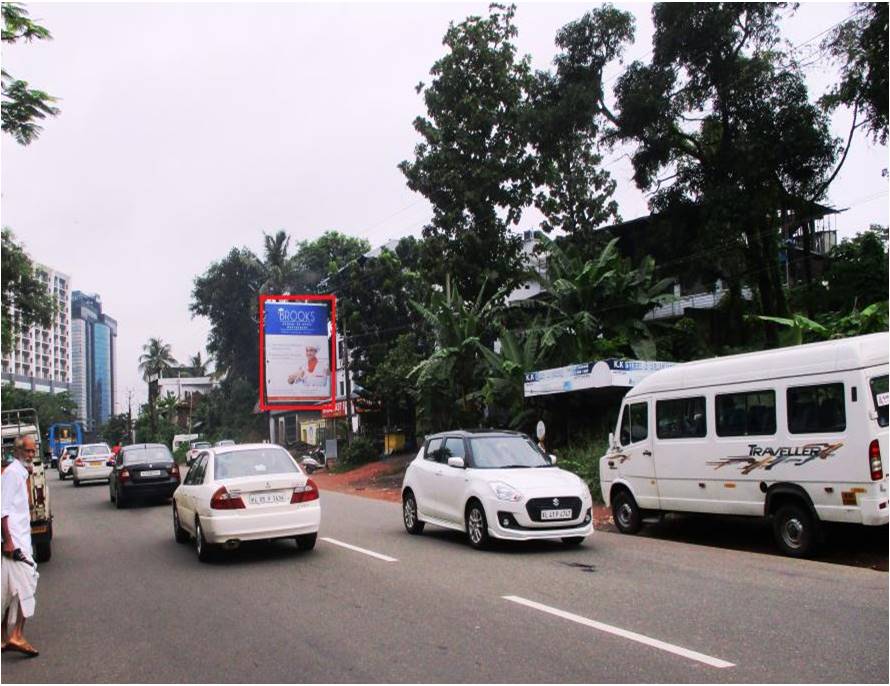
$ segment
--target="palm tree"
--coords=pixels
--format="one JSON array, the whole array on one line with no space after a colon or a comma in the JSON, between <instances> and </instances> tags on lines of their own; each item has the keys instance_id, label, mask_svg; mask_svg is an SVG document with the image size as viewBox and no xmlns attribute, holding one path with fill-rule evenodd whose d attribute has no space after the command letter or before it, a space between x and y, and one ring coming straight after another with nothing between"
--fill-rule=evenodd
<instances>
[{"instance_id":1,"label":"palm tree","mask_svg":"<svg viewBox=\"0 0 890 686\"><path fill-rule=\"evenodd\" d=\"M264 234L264 243L265 253L264 268L267 276L261 288L262 292L272 294L287 294L292 280L293 270L292 260L288 257L289 237L284 230L280 230L273 235Z\"/></svg>"},{"instance_id":2,"label":"palm tree","mask_svg":"<svg viewBox=\"0 0 890 686\"><path fill-rule=\"evenodd\" d=\"M190 357L188 366L193 368L196 376L207 376L207 371L208 361L203 359L200 350L197 354Z\"/></svg>"},{"instance_id":3,"label":"palm tree","mask_svg":"<svg viewBox=\"0 0 890 686\"><path fill-rule=\"evenodd\" d=\"M139 368L149 386L149 407L152 432L156 433L156 418L155 409L157 389L157 385L150 382L151 377L159 375L165 370L177 364L171 353L171 346L165 343L159 338L152 337L143 347L143 353L139 359Z\"/></svg>"}]
</instances>

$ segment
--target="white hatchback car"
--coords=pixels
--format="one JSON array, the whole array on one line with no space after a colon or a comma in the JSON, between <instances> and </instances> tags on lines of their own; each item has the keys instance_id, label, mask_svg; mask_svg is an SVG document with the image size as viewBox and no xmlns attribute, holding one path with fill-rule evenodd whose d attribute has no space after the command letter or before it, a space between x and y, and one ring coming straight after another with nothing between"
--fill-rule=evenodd
<instances>
[{"instance_id":1,"label":"white hatchback car","mask_svg":"<svg viewBox=\"0 0 890 686\"><path fill-rule=\"evenodd\" d=\"M407 470L402 485L403 523L410 534L421 534L425 523L464 531L475 548L485 548L491 537L514 540L559 539L567 545L577 545L593 532L591 495L587 486L578 476L554 466L555 458L544 455L528 437L519 432L489 431L451 431L430 436Z\"/></svg>"},{"instance_id":2,"label":"white hatchback car","mask_svg":"<svg viewBox=\"0 0 890 686\"><path fill-rule=\"evenodd\" d=\"M318 487L304 473L290 454L280 446L268 444L244 444L201 451L193 462L186 477L173 494L173 525L175 540L184 544L194 537L198 558L206 562L218 547L234 549L243 541L286 538L294 538L299 549L310 550L315 545L321 517Z\"/></svg>"},{"instance_id":3,"label":"white hatchback car","mask_svg":"<svg viewBox=\"0 0 890 686\"><path fill-rule=\"evenodd\" d=\"M108 480L113 469L114 461L114 456L107 443L97 443L79 445L72 470L74 485L79 487L83 481Z\"/></svg>"},{"instance_id":4,"label":"white hatchback car","mask_svg":"<svg viewBox=\"0 0 890 686\"><path fill-rule=\"evenodd\" d=\"M65 480L72 472L79 445L70 445L65 447L60 456L57 466L60 480Z\"/></svg>"}]
</instances>

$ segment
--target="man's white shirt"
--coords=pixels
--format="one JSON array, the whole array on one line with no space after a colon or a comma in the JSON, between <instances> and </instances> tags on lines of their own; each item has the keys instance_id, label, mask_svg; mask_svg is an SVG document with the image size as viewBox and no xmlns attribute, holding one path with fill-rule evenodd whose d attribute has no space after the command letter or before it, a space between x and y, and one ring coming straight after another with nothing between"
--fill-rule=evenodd
<instances>
[{"instance_id":1,"label":"man's white shirt","mask_svg":"<svg viewBox=\"0 0 890 686\"><path fill-rule=\"evenodd\" d=\"M0 506L0 516L9 518L7 524L14 546L21 549L29 558L33 560L30 525L30 514L28 492L28 472L18 459L14 459L12 463L2 472L2 496Z\"/></svg>"}]
</instances>

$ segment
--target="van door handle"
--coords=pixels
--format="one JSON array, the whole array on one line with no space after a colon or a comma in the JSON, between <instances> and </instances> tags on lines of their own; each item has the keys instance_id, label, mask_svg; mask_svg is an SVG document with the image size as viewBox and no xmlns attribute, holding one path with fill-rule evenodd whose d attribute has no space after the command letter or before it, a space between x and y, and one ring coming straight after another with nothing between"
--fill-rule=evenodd
<instances>
[{"instance_id":1,"label":"van door handle","mask_svg":"<svg viewBox=\"0 0 890 686\"><path fill-rule=\"evenodd\" d=\"M643 452L642 450L642 455L647 456L652 456L652 452L649 450L644 450Z\"/></svg>"}]
</instances>

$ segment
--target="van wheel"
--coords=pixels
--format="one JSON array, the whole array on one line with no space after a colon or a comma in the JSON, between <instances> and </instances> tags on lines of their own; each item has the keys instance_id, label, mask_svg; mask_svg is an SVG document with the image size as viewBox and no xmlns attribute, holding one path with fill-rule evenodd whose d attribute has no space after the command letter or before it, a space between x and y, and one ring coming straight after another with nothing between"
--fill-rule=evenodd
<instances>
[{"instance_id":1,"label":"van wheel","mask_svg":"<svg viewBox=\"0 0 890 686\"><path fill-rule=\"evenodd\" d=\"M817 545L819 533L818 523L804 506L794 503L789 503L778 508L773 518L773 532L777 545L785 555L800 558L810 556L815 550Z\"/></svg>"},{"instance_id":2,"label":"van wheel","mask_svg":"<svg viewBox=\"0 0 890 686\"><path fill-rule=\"evenodd\" d=\"M638 506L634 498L629 492L622 490L615 495L612 500L612 508L614 523L621 533L630 534L634 534L638 532L642 525L642 517Z\"/></svg>"}]
</instances>

